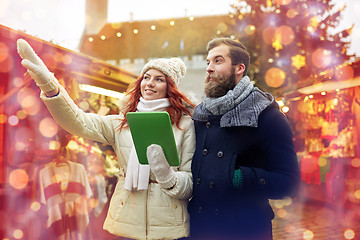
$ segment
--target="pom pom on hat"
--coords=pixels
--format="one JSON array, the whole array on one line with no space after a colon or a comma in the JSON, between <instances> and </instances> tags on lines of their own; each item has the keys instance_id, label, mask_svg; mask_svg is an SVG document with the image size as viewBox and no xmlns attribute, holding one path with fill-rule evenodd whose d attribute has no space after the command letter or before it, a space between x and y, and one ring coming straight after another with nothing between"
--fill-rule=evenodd
<instances>
[{"instance_id":1,"label":"pom pom on hat","mask_svg":"<svg viewBox=\"0 0 360 240\"><path fill-rule=\"evenodd\" d=\"M185 75L186 71L186 67L183 61L179 58L159 58L150 61L146 63L142 71L141 70L141 75L142 75L147 71L150 69L156 69L160 71L173 80L178 88L181 82L181 81Z\"/></svg>"}]
</instances>

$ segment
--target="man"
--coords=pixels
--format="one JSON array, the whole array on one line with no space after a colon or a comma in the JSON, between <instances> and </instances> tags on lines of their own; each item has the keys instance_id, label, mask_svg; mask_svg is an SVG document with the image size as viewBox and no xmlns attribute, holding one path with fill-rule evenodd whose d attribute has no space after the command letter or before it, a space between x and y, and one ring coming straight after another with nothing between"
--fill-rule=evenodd
<instances>
[{"instance_id":1,"label":"man","mask_svg":"<svg viewBox=\"0 0 360 240\"><path fill-rule=\"evenodd\" d=\"M193 197L190 202L189 207L191 226L191 239L214 239L218 240L229 239L272 239L272 229L271 220L275 216L269 204L269 199L280 199L288 196L293 197L297 192L300 181L299 167L292 139L292 132L286 117L279 110L273 96L254 87L246 75L250 59L249 54L244 46L239 42L226 38L213 39L208 43L207 72L205 83L205 97L203 101L196 109L193 116L196 133L196 150L193 157L192 170L194 184Z\"/></svg>"}]
</instances>

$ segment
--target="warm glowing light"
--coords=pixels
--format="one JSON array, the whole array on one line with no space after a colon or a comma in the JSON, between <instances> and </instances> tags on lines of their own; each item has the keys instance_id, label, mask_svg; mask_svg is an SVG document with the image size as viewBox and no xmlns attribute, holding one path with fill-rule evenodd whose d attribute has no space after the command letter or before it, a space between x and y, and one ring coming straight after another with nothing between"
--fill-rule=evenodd
<instances>
[{"instance_id":1,"label":"warm glowing light","mask_svg":"<svg viewBox=\"0 0 360 240\"><path fill-rule=\"evenodd\" d=\"M48 117L41 120L39 126L39 130L42 135L49 138L55 136L58 132L58 127L57 123L53 120L53 118Z\"/></svg>"},{"instance_id":2,"label":"warm glowing light","mask_svg":"<svg viewBox=\"0 0 360 240\"><path fill-rule=\"evenodd\" d=\"M290 4L292 0L275 0L276 3L280 5L286 5Z\"/></svg>"},{"instance_id":3,"label":"warm glowing light","mask_svg":"<svg viewBox=\"0 0 360 240\"><path fill-rule=\"evenodd\" d=\"M318 165L321 167L323 167L327 165L327 159L323 157L319 157L318 161Z\"/></svg>"},{"instance_id":4,"label":"warm glowing light","mask_svg":"<svg viewBox=\"0 0 360 240\"><path fill-rule=\"evenodd\" d=\"M121 32L117 32L116 36L119 37L123 36L122 35L122 33Z\"/></svg>"},{"instance_id":5,"label":"warm glowing light","mask_svg":"<svg viewBox=\"0 0 360 240\"><path fill-rule=\"evenodd\" d=\"M72 63L72 57L69 55L65 55L64 57L63 55L62 61L64 64L69 65Z\"/></svg>"},{"instance_id":6,"label":"warm glowing light","mask_svg":"<svg viewBox=\"0 0 360 240\"><path fill-rule=\"evenodd\" d=\"M297 16L298 14L298 12L294 9L289 9L286 14L288 18L292 18L291 19Z\"/></svg>"},{"instance_id":7,"label":"warm glowing light","mask_svg":"<svg viewBox=\"0 0 360 240\"><path fill-rule=\"evenodd\" d=\"M313 95L309 95L309 97L311 100L314 96Z\"/></svg>"},{"instance_id":8,"label":"warm glowing light","mask_svg":"<svg viewBox=\"0 0 360 240\"><path fill-rule=\"evenodd\" d=\"M247 25L244 30L245 34L250 35L251 35L255 32L256 28L254 25Z\"/></svg>"},{"instance_id":9,"label":"warm glowing light","mask_svg":"<svg viewBox=\"0 0 360 240\"><path fill-rule=\"evenodd\" d=\"M19 122L19 121L18 117L17 117L13 115L11 115L8 119L8 121L9 125L14 126L16 126Z\"/></svg>"},{"instance_id":10,"label":"warm glowing light","mask_svg":"<svg viewBox=\"0 0 360 240\"><path fill-rule=\"evenodd\" d=\"M175 21L170 21L170 25L173 26L175 25Z\"/></svg>"},{"instance_id":11,"label":"warm glowing light","mask_svg":"<svg viewBox=\"0 0 360 240\"><path fill-rule=\"evenodd\" d=\"M134 34L138 34L139 32L139 30L138 29L134 29L133 32Z\"/></svg>"},{"instance_id":12,"label":"warm glowing light","mask_svg":"<svg viewBox=\"0 0 360 240\"><path fill-rule=\"evenodd\" d=\"M40 203L35 201L35 202L32 203L30 207L32 211L33 210L35 212L39 211L41 207L41 204Z\"/></svg>"},{"instance_id":13,"label":"warm glowing light","mask_svg":"<svg viewBox=\"0 0 360 240\"><path fill-rule=\"evenodd\" d=\"M288 45L288 44L292 43L295 37L294 32L291 27L287 26L288 25L284 25L277 28L276 27L275 34L276 38L280 43L284 45Z\"/></svg>"},{"instance_id":14,"label":"warm glowing light","mask_svg":"<svg viewBox=\"0 0 360 240\"><path fill-rule=\"evenodd\" d=\"M324 96L326 95L326 92L321 92L321 95Z\"/></svg>"},{"instance_id":15,"label":"warm glowing light","mask_svg":"<svg viewBox=\"0 0 360 240\"><path fill-rule=\"evenodd\" d=\"M105 40L106 39L105 35L101 35L101 38L100 36L101 40Z\"/></svg>"},{"instance_id":16,"label":"warm glowing light","mask_svg":"<svg viewBox=\"0 0 360 240\"><path fill-rule=\"evenodd\" d=\"M308 230L304 231L303 235L303 239L306 240L312 240L314 237L314 235L312 231Z\"/></svg>"},{"instance_id":17,"label":"warm glowing light","mask_svg":"<svg viewBox=\"0 0 360 240\"><path fill-rule=\"evenodd\" d=\"M334 99L333 102L334 105L338 105L338 101L340 101L338 99Z\"/></svg>"},{"instance_id":18,"label":"warm glowing light","mask_svg":"<svg viewBox=\"0 0 360 240\"><path fill-rule=\"evenodd\" d=\"M20 90L17 95L17 101L26 112L28 116L29 115L33 116L35 115L40 111L41 107L40 100L38 96L38 93L31 89L27 88L24 88Z\"/></svg>"},{"instance_id":19,"label":"warm glowing light","mask_svg":"<svg viewBox=\"0 0 360 240\"><path fill-rule=\"evenodd\" d=\"M156 28L155 24L154 26L153 24L151 27L151 30L155 30Z\"/></svg>"},{"instance_id":20,"label":"warm glowing light","mask_svg":"<svg viewBox=\"0 0 360 240\"><path fill-rule=\"evenodd\" d=\"M283 106L281 110L283 113L287 113L289 111L289 107L285 106L284 107Z\"/></svg>"},{"instance_id":21,"label":"warm glowing light","mask_svg":"<svg viewBox=\"0 0 360 240\"><path fill-rule=\"evenodd\" d=\"M262 35L265 43L269 44L269 46L270 44L271 46L275 39L275 34L276 28L272 26L268 26L270 27L265 28Z\"/></svg>"},{"instance_id":22,"label":"warm glowing light","mask_svg":"<svg viewBox=\"0 0 360 240\"><path fill-rule=\"evenodd\" d=\"M353 158L351 161L351 165L356 168L360 167L360 159L358 158Z\"/></svg>"},{"instance_id":23,"label":"warm glowing light","mask_svg":"<svg viewBox=\"0 0 360 240\"><path fill-rule=\"evenodd\" d=\"M337 69L336 68L335 75L338 80L345 80L352 79L354 76L354 71L352 67L348 65L344 65L346 66L342 66Z\"/></svg>"},{"instance_id":24,"label":"warm glowing light","mask_svg":"<svg viewBox=\"0 0 360 240\"><path fill-rule=\"evenodd\" d=\"M277 212L277 216L280 218L285 218L287 214L287 211L284 209L279 209Z\"/></svg>"},{"instance_id":25,"label":"warm glowing light","mask_svg":"<svg viewBox=\"0 0 360 240\"><path fill-rule=\"evenodd\" d=\"M18 151L24 151L26 149L27 145L25 143L21 142L16 142L15 145L15 150Z\"/></svg>"},{"instance_id":26,"label":"warm glowing light","mask_svg":"<svg viewBox=\"0 0 360 240\"><path fill-rule=\"evenodd\" d=\"M24 235L22 230L18 229L14 231L13 236L15 239L19 239L23 238Z\"/></svg>"},{"instance_id":27,"label":"warm glowing light","mask_svg":"<svg viewBox=\"0 0 360 240\"><path fill-rule=\"evenodd\" d=\"M345 240L346 239L354 239L355 237L355 232L351 229L347 229L344 233Z\"/></svg>"},{"instance_id":28,"label":"warm glowing light","mask_svg":"<svg viewBox=\"0 0 360 240\"><path fill-rule=\"evenodd\" d=\"M15 87L20 87L23 83L24 82L22 78L18 77L17 77L12 80L12 81Z\"/></svg>"},{"instance_id":29,"label":"warm glowing light","mask_svg":"<svg viewBox=\"0 0 360 240\"><path fill-rule=\"evenodd\" d=\"M292 61L292 66L293 66L298 70L304 66L305 66L306 62L306 60L305 56L303 56L299 54L298 55L291 57Z\"/></svg>"},{"instance_id":30,"label":"warm glowing light","mask_svg":"<svg viewBox=\"0 0 360 240\"><path fill-rule=\"evenodd\" d=\"M360 190L356 190L354 193L355 198L360 200Z\"/></svg>"},{"instance_id":31,"label":"warm glowing light","mask_svg":"<svg viewBox=\"0 0 360 240\"><path fill-rule=\"evenodd\" d=\"M189 18L190 21L193 21L194 19L193 15L192 17L191 15Z\"/></svg>"},{"instance_id":32,"label":"warm glowing light","mask_svg":"<svg viewBox=\"0 0 360 240\"><path fill-rule=\"evenodd\" d=\"M283 100L277 100L279 101L275 101L278 103L279 107L283 107L284 105L284 104Z\"/></svg>"},{"instance_id":33,"label":"warm glowing light","mask_svg":"<svg viewBox=\"0 0 360 240\"><path fill-rule=\"evenodd\" d=\"M325 49L319 48L313 52L312 57L312 61L315 66L319 68L323 68L327 66L331 63L331 51Z\"/></svg>"},{"instance_id":34,"label":"warm glowing light","mask_svg":"<svg viewBox=\"0 0 360 240\"><path fill-rule=\"evenodd\" d=\"M79 88L84 91L86 91L99 94L102 95L108 96L116 98L121 98L125 95L122 93L118 92L102 88L94 86L83 84L79 84Z\"/></svg>"},{"instance_id":35,"label":"warm glowing light","mask_svg":"<svg viewBox=\"0 0 360 240\"><path fill-rule=\"evenodd\" d=\"M69 142L67 146L70 150L75 150L79 148L77 147L79 147L77 142L73 140L69 141Z\"/></svg>"},{"instance_id":36,"label":"warm glowing light","mask_svg":"<svg viewBox=\"0 0 360 240\"><path fill-rule=\"evenodd\" d=\"M16 169L12 171L9 176L9 183L13 188L18 189L22 189L26 187L29 181L29 179L28 175L25 170L21 169Z\"/></svg>"},{"instance_id":37,"label":"warm glowing light","mask_svg":"<svg viewBox=\"0 0 360 240\"><path fill-rule=\"evenodd\" d=\"M49 143L49 150L59 150L60 148L60 142L53 140L52 139Z\"/></svg>"},{"instance_id":38,"label":"warm glowing light","mask_svg":"<svg viewBox=\"0 0 360 240\"><path fill-rule=\"evenodd\" d=\"M5 114L1 113L0 114L0 124L3 124L7 122L7 116Z\"/></svg>"},{"instance_id":39,"label":"warm glowing light","mask_svg":"<svg viewBox=\"0 0 360 240\"><path fill-rule=\"evenodd\" d=\"M282 70L278 68L271 68L266 72L265 77L265 81L268 86L276 88L281 86L284 82L286 77L286 73Z\"/></svg>"},{"instance_id":40,"label":"warm glowing light","mask_svg":"<svg viewBox=\"0 0 360 240\"><path fill-rule=\"evenodd\" d=\"M88 40L89 42L93 42L94 41L93 37L89 37Z\"/></svg>"}]
</instances>

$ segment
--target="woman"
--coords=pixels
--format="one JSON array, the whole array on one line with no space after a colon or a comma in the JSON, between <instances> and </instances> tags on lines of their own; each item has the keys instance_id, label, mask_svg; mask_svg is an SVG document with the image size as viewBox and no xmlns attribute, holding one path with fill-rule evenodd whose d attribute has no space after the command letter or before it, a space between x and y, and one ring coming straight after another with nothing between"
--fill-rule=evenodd
<instances>
[{"instance_id":1,"label":"woman","mask_svg":"<svg viewBox=\"0 0 360 240\"><path fill-rule=\"evenodd\" d=\"M129 88L126 95L127 99L119 115L100 116L96 114L83 112L72 100L50 71L25 40L19 39L17 43L19 55L23 58L22 64L28 71L42 91L41 98L54 118L62 128L71 133L81 137L111 145L116 152L121 170L116 188L110 202L108 213L103 228L115 235L133 239L177 239L189 236L189 218L187 210L187 203L192 193L191 159L195 148L194 127L190 115L190 109L186 106L195 107L177 88L185 73L185 64L179 59L156 59L149 62L145 65L139 77ZM127 122L126 113L135 111L166 111L170 114L176 143L180 161L180 166L173 168L169 166L160 146L152 145L148 147L147 152L149 166L139 164L134 150L131 136ZM146 177L146 181L140 181Z\"/></svg>"}]
</instances>

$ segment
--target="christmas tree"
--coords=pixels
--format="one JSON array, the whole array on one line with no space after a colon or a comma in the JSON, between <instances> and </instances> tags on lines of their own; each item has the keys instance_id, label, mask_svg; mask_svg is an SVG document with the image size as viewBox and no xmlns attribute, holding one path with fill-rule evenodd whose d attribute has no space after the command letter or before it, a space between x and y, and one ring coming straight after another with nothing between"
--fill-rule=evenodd
<instances>
[{"instance_id":1,"label":"christmas tree","mask_svg":"<svg viewBox=\"0 0 360 240\"><path fill-rule=\"evenodd\" d=\"M331 80L341 80L347 74L340 74L346 70L346 63L354 56L348 55L347 50L350 43L348 39L352 28L337 32L333 31L340 21L343 9L335 10L335 5L329 0L240 0L232 6L230 15L232 22L225 34L230 35L234 38L240 40L248 49L251 55L251 65L248 74L258 87L277 96L311 84L315 81Z\"/></svg>"}]
</instances>

